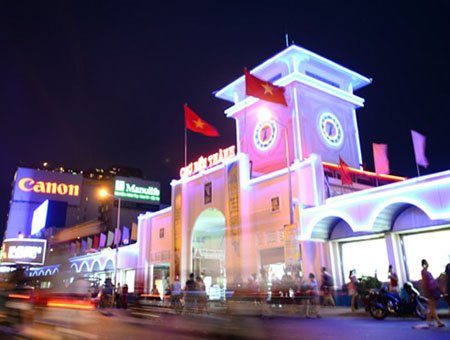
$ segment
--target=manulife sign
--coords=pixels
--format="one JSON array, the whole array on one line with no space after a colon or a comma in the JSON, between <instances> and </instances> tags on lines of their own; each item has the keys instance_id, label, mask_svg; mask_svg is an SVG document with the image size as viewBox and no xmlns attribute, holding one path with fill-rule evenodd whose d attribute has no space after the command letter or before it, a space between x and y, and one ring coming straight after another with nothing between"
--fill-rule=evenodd
<instances>
[{"instance_id":1,"label":"manulife sign","mask_svg":"<svg viewBox=\"0 0 450 340\"><path fill-rule=\"evenodd\" d=\"M114 196L123 198L125 200L140 202L144 201L148 203L153 203L160 204L160 186L158 182L147 181L135 178L124 178L120 177L115 179Z\"/></svg>"}]
</instances>

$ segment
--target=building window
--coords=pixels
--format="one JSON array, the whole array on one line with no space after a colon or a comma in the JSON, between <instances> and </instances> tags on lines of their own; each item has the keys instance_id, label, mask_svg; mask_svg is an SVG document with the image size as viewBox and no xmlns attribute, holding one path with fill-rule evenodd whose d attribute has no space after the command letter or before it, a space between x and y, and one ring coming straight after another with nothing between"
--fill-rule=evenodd
<instances>
[{"instance_id":1,"label":"building window","mask_svg":"<svg viewBox=\"0 0 450 340\"><path fill-rule=\"evenodd\" d=\"M211 203L212 201L212 183L210 182L206 182L204 186L204 203L205 205Z\"/></svg>"},{"instance_id":2,"label":"building window","mask_svg":"<svg viewBox=\"0 0 450 340\"><path fill-rule=\"evenodd\" d=\"M276 243L277 241L277 232L275 231L268 231L270 232L266 232L266 239L268 244Z\"/></svg>"},{"instance_id":3,"label":"building window","mask_svg":"<svg viewBox=\"0 0 450 340\"><path fill-rule=\"evenodd\" d=\"M330 85L337 88L340 88L339 84L323 77L309 71L306 71L305 73L306 75L311 77L315 79Z\"/></svg>"},{"instance_id":4,"label":"building window","mask_svg":"<svg viewBox=\"0 0 450 340\"><path fill-rule=\"evenodd\" d=\"M164 234L165 230L164 228L160 228L159 233L159 237L160 239L164 238Z\"/></svg>"},{"instance_id":5,"label":"building window","mask_svg":"<svg viewBox=\"0 0 450 340\"><path fill-rule=\"evenodd\" d=\"M278 196L276 197L271 198L271 212L278 212L280 209L280 201Z\"/></svg>"}]
</instances>

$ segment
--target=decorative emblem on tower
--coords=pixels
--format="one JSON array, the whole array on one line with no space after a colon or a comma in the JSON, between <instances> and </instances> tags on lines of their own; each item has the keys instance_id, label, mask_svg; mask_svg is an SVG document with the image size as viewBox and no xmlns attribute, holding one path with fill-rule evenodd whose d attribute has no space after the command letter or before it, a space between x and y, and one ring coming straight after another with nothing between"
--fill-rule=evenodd
<instances>
[{"instance_id":1,"label":"decorative emblem on tower","mask_svg":"<svg viewBox=\"0 0 450 340\"><path fill-rule=\"evenodd\" d=\"M326 143L328 145L336 148L341 146L343 142L344 136L342 125L338 119L334 114L329 112L325 112L320 115L319 120L319 130L321 135L323 139Z\"/></svg>"},{"instance_id":2,"label":"decorative emblem on tower","mask_svg":"<svg viewBox=\"0 0 450 340\"><path fill-rule=\"evenodd\" d=\"M272 120L268 120L266 121L262 121L258 123L255 129L254 134L254 142L257 148L262 151L265 151L272 147L275 141L277 133L277 124Z\"/></svg>"}]
</instances>

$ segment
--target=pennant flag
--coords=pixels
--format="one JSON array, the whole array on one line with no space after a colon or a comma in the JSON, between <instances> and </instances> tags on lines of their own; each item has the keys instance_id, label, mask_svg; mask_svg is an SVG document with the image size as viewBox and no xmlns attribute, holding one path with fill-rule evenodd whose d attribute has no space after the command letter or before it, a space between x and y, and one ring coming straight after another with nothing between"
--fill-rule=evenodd
<instances>
[{"instance_id":1,"label":"pennant flag","mask_svg":"<svg viewBox=\"0 0 450 340\"><path fill-rule=\"evenodd\" d=\"M373 143L373 152L375 168L375 172L379 174L389 174L390 172L389 165L388 152L388 148L387 144L381 144Z\"/></svg>"},{"instance_id":2,"label":"pennant flag","mask_svg":"<svg viewBox=\"0 0 450 340\"><path fill-rule=\"evenodd\" d=\"M121 230L118 228L116 228L114 232L115 236L114 234L114 244L117 248L118 245L120 245L121 237Z\"/></svg>"},{"instance_id":3,"label":"pennant flag","mask_svg":"<svg viewBox=\"0 0 450 340\"><path fill-rule=\"evenodd\" d=\"M342 185L352 185L352 181L349 167L348 166L343 160L340 156L339 158L340 168L341 181Z\"/></svg>"},{"instance_id":4,"label":"pennant flag","mask_svg":"<svg viewBox=\"0 0 450 340\"><path fill-rule=\"evenodd\" d=\"M185 103L184 107L185 119L186 128L192 131L211 137L215 137L220 136L216 128L203 120L193 111Z\"/></svg>"},{"instance_id":5,"label":"pennant flag","mask_svg":"<svg viewBox=\"0 0 450 340\"><path fill-rule=\"evenodd\" d=\"M246 68L244 68L245 81L246 87L246 95L256 97L263 100L272 102L288 106L284 94L286 88L282 87L276 86L269 82L260 79L250 74Z\"/></svg>"},{"instance_id":6,"label":"pennant flag","mask_svg":"<svg viewBox=\"0 0 450 340\"><path fill-rule=\"evenodd\" d=\"M411 133L412 137L416 163L417 164L425 168L427 168L429 164L425 154L426 142L426 137L423 135L411 129Z\"/></svg>"}]
</instances>

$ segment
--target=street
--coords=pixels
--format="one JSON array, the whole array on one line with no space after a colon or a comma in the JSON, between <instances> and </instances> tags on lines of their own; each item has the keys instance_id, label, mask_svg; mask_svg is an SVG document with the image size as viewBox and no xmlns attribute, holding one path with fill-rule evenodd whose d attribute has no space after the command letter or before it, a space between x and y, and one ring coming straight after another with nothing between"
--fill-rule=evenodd
<instances>
[{"instance_id":1,"label":"street","mask_svg":"<svg viewBox=\"0 0 450 340\"><path fill-rule=\"evenodd\" d=\"M234 316L224 315L177 315L162 313L150 313L144 318L131 317L128 312L113 309L110 314L96 311L82 312L48 309L35 319L34 324L25 326L14 336L4 327L0 328L3 335L9 334L9 338L26 339L441 339L450 338L450 322L447 315L443 315L443 320L448 326L443 328L417 329L412 327L425 324L421 320L414 318L403 318L389 317L382 321L373 320L367 313L361 311L354 314L350 313L347 308L322 308L322 318L315 318L307 319L294 314L276 315L269 317Z\"/></svg>"}]
</instances>

